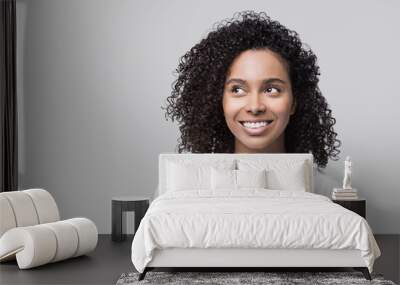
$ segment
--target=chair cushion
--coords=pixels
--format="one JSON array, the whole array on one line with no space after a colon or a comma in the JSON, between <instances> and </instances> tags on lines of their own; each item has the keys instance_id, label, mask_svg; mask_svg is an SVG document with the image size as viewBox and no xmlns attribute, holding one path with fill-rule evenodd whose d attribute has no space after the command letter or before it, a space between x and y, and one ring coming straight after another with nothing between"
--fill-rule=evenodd
<instances>
[{"instance_id":1,"label":"chair cushion","mask_svg":"<svg viewBox=\"0 0 400 285\"><path fill-rule=\"evenodd\" d=\"M98 234L96 226L91 220L84 218L75 218L72 219L50 223L24 227L19 227L8 230L0 239L0 261L9 260L16 257L18 265L20 269L26 269L42 265L47 263L54 262L85 254L91 251L96 247L98 239Z\"/></svg>"},{"instance_id":2,"label":"chair cushion","mask_svg":"<svg viewBox=\"0 0 400 285\"><path fill-rule=\"evenodd\" d=\"M0 193L0 211L2 219L0 225L0 237L8 230L15 227L22 227L58 221L60 218L57 205L51 194L47 191L43 189L27 189L29 190L4 192Z\"/></svg>"},{"instance_id":3,"label":"chair cushion","mask_svg":"<svg viewBox=\"0 0 400 285\"><path fill-rule=\"evenodd\" d=\"M0 226L0 237L8 230L17 226L13 210L9 201L5 196L1 195L0 196L0 215L1 219Z\"/></svg>"},{"instance_id":4,"label":"chair cushion","mask_svg":"<svg viewBox=\"0 0 400 285\"><path fill-rule=\"evenodd\" d=\"M60 220L59 210L55 201L51 194L47 191L43 189L29 189L21 192L28 194L34 203L37 214L39 220L39 224L54 222Z\"/></svg>"},{"instance_id":5,"label":"chair cushion","mask_svg":"<svg viewBox=\"0 0 400 285\"><path fill-rule=\"evenodd\" d=\"M14 191L10 192L4 192L0 194L7 199L10 204L13 211L13 216L15 220L17 227L21 227L35 225L39 223L38 217L32 200L29 195L21 191Z\"/></svg>"}]
</instances>

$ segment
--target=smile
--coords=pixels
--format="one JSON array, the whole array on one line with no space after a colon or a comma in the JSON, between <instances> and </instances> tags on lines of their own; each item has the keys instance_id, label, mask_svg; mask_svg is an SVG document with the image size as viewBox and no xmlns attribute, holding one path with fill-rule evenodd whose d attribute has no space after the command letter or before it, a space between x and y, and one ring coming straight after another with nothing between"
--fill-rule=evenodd
<instances>
[{"instance_id":1,"label":"smile","mask_svg":"<svg viewBox=\"0 0 400 285\"><path fill-rule=\"evenodd\" d=\"M270 128L270 126L273 122L273 120L267 120L263 121L259 121L255 122L247 121L239 121L239 122L245 131L248 135L260 135L266 130Z\"/></svg>"},{"instance_id":2,"label":"smile","mask_svg":"<svg viewBox=\"0 0 400 285\"><path fill-rule=\"evenodd\" d=\"M264 121L259 121L255 122L247 121L240 121L241 124L246 128L254 129L266 126L273 122L273 120L266 120Z\"/></svg>"}]
</instances>

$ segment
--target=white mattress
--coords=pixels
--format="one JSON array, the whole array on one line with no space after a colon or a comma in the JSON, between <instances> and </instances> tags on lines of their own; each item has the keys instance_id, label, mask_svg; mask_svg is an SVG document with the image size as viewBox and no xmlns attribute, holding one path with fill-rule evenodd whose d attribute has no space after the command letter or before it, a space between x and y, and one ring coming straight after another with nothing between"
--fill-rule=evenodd
<instances>
[{"instance_id":1,"label":"white mattress","mask_svg":"<svg viewBox=\"0 0 400 285\"><path fill-rule=\"evenodd\" d=\"M334 203L327 197L321 195L305 192L281 190L247 189L236 191L227 190L216 193L195 190L165 193L155 199L150 206L137 231L132 244L132 261L137 271L142 272L152 259L156 249L179 248L227 248L312 249L355 249L361 251L361 256L371 273L374 261L379 256L380 252L368 223L360 216Z\"/></svg>"},{"instance_id":2,"label":"white mattress","mask_svg":"<svg viewBox=\"0 0 400 285\"><path fill-rule=\"evenodd\" d=\"M365 263L359 250L351 249L346 250L320 249L281 249L259 248L209 248L205 249L199 248L170 248L166 249L155 249L153 255L153 259L148 263L147 267L238 267L242 268L247 267L365 267Z\"/></svg>"}]
</instances>

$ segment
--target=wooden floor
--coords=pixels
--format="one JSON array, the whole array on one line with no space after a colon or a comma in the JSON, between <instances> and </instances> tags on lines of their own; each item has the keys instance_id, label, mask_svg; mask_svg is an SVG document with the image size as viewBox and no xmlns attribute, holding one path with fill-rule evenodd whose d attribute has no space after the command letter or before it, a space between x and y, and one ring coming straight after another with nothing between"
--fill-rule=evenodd
<instances>
[{"instance_id":1,"label":"wooden floor","mask_svg":"<svg viewBox=\"0 0 400 285\"><path fill-rule=\"evenodd\" d=\"M111 235L100 235L98 245L95 251L87 256L83 256L27 270L19 270L15 261L0 264L0 285L13 284L115 284L121 274L125 272L135 271L130 258L130 253L132 237L121 243L111 242ZM384 274L385 278L393 281L398 284L400 275L400 235L377 235L375 236L383 255L375 261L374 272Z\"/></svg>"}]
</instances>

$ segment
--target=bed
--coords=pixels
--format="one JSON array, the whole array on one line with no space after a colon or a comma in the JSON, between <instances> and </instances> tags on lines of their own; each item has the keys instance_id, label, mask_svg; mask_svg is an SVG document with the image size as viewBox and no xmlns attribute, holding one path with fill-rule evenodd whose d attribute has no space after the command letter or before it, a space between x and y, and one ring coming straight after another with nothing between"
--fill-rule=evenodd
<instances>
[{"instance_id":1,"label":"bed","mask_svg":"<svg viewBox=\"0 0 400 285\"><path fill-rule=\"evenodd\" d=\"M314 193L314 175L315 171L312 154L186 154L166 153L159 155L159 179L156 195L140 224L133 239L131 255L133 264L140 274L139 280L143 279L147 271L157 268L234 268L244 272L245 268L298 267L350 267L362 271L366 279L371 280L370 273L373 269L373 263L381 254L366 219L332 202L328 197Z\"/></svg>"}]
</instances>

